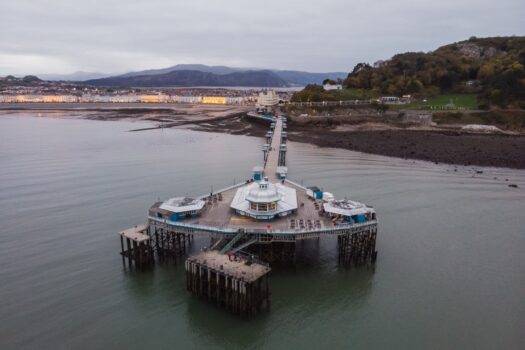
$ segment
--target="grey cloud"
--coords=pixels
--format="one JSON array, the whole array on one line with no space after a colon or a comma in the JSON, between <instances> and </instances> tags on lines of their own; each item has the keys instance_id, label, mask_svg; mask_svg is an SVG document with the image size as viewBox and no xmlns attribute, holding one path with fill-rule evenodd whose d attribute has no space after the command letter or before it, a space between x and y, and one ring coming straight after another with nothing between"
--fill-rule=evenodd
<instances>
[{"instance_id":1,"label":"grey cloud","mask_svg":"<svg viewBox=\"0 0 525 350\"><path fill-rule=\"evenodd\" d=\"M446 0L433 2L418 0L386 0L366 1L362 0L244 1L239 0L143 1L107 0L103 1L31 0L4 1L0 1L0 74L21 73L62 73L72 70L115 72L167 66L179 63L197 63L319 71L336 70L348 71L359 61L371 62L389 57L398 52L431 50L442 44L465 39L470 36L523 35L525 27L522 17L525 12L525 3L521 0L482 1L468 0Z\"/></svg>"}]
</instances>

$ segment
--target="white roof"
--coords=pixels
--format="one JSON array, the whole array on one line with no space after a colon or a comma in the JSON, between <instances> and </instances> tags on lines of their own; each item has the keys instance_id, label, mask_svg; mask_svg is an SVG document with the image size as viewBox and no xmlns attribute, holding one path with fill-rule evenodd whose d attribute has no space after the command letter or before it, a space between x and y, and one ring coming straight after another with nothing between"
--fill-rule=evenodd
<instances>
[{"instance_id":1,"label":"white roof","mask_svg":"<svg viewBox=\"0 0 525 350\"><path fill-rule=\"evenodd\" d=\"M367 213L371 212L375 212L373 208L368 208L365 204L349 200L333 200L323 204L323 207L326 212L347 216L358 215Z\"/></svg>"},{"instance_id":2,"label":"white roof","mask_svg":"<svg viewBox=\"0 0 525 350\"><path fill-rule=\"evenodd\" d=\"M258 185L251 187L245 197L247 201L258 203L268 203L275 202L281 200L280 195L275 185L270 183L266 179L255 183Z\"/></svg>"},{"instance_id":3,"label":"white roof","mask_svg":"<svg viewBox=\"0 0 525 350\"><path fill-rule=\"evenodd\" d=\"M274 184L271 184L277 192L280 198L277 202L277 206L275 211L267 212L269 214L275 214L292 210L297 209L297 197L296 190L278 183ZM259 182L253 182L238 189L231 203L231 208L245 212L255 213L259 215L266 212L253 212L250 208L250 204L247 197L251 190L259 187Z\"/></svg>"},{"instance_id":4,"label":"white roof","mask_svg":"<svg viewBox=\"0 0 525 350\"><path fill-rule=\"evenodd\" d=\"M205 205L205 201L186 197L176 197L168 200L162 203L159 208L161 209L168 210L172 212L177 213L192 211L197 211L202 209Z\"/></svg>"}]
</instances>

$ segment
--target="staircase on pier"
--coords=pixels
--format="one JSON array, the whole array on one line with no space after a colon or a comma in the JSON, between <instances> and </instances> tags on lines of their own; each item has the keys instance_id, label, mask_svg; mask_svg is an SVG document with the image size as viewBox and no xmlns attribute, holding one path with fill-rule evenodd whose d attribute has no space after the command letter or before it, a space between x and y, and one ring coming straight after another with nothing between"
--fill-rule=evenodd
<instances>
[{"instance_id":1,"label":"staircase on pier","mask_svg":"<svg viewBox=\"0 0 525 350\"><path fill-rule=\"evenodd\" d=\"M241 238L245 236L246 232L244 230L240 230L238 234L235 236L221 249L220 254L224 255L225 254L229 252L233 247Z\"/></svg>"}]
</instances>

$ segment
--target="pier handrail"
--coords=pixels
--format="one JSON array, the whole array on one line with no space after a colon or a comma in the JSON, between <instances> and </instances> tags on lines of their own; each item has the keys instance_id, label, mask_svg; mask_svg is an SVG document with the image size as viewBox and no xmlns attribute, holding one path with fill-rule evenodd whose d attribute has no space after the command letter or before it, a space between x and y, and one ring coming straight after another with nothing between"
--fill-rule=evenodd
<instances>
[{"instance_id":1,"label":"pier handrail","mask_svg":"<svg viewBox=\"0 0 525 350\"><path fill-rule=\"evenodd\" d=\"M239 229L229 228L220 228L211 226L195 224L188 223L176 222L169 220L157 218L153 216L148 216L149 219L162 224L191 229L217 233L230 234L237 233Z\"/></svg>"},{"instance_id":2,"label":"pier handrail","mask_svg":"<svg viewBox=\"0 0 525 350\"><path fill-rule=\"evenodd\" d=\"M211 192L212 195L218 194L233 189L246 185L246 182L241 182L218 190L216 191ZM199 199L203 199L208 197L209 196L207 193L206 195L202 195L196 198Z\"/></svg>"},{"instance_id":3,"label":"pier handrail","mask_svg":"<svg viewBox=\"0 0 525 350\"><path fill-rule=\"evenodd\" d=\"M231 239L226 246L225 246L221 249L220 254L224 255L225 254L233 248L234 244L238 241L246 234L244 230L240 230L238 234Z\"/></svg>"},{"instance_id":4,"label":"pier handrail","mask_svg":"<svg viewBox=\"0 0 525 350\"><path fill-rule=\"evenodd\" d=\"M237 228L221 228L212 226L188 223L176 222L170 220L157 218L152 216L147 216L150 220L175 227L187 228L188 229L221 234L237 234L240 229L244 230L246 235L261 234L269 234L274 235L289 236L305 234L336 234L336 232L361 228L368 226L376 226L379 222L376 220L372 220L362 223L342 224L331 227L306 229L283 230L257 229Z\"/></svg>"},{"instance_id":5,"label":"pier handrail","mask_svg":"<svg viewBox=\"0 0 525 350\"><path fill-rule=\"evenodd\" d=\"M307 189L306 187L295 182L290 180L288 179L289 178L285 179L285 182L289 183L297 187L306 191Z\"/></svg>"}]
</instances>

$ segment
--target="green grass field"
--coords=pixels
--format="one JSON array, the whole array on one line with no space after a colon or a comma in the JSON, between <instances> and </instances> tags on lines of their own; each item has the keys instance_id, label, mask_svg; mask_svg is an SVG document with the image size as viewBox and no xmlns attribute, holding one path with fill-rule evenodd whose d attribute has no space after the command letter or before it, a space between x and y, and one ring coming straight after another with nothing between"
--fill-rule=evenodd
<instances>
[{"instance_id":1,"label":"green grass field","mask_svg":"<svg viewBox=\"0 0 525 350\"><path fill-rule=\"evenodd\" d=\"M423 109L452 109L450 110L459 109L477 109L479 104L476 94L450 94L448 95L440 95L428 98L426 102L422 100L415 101L409 104L404 106L404 108Z\"/></svg>"},{"instance_id":2,"label":"green grass field","mask_svg":"<svg viewBox=\"0 0 525 350\"><path fill-rule=\"evenodd\" d=\"M376 98L380 97L380 95L374 94L371 90L361 89L349 88L351 89L346 89L335 91L331 91L330 93L338 100L342 100L369 99Z\"/></svg>"},{"instance_id":3,"label":"green grass field","mask_svg":"<svg viewBox=\"0 0 525 350\"><path fill-rule=\"evenodd\" d=\"M390 105L391 108L396 109L425 109L448 110L477 109L479 104L476 94L446 94L429 97L425 102L421 99L405 105ZM369 99L379 98L381 96L369 90L363 89L344 89L337 91L331 91L330 94L337 100Z\"/></svg>"}]
</instances>

